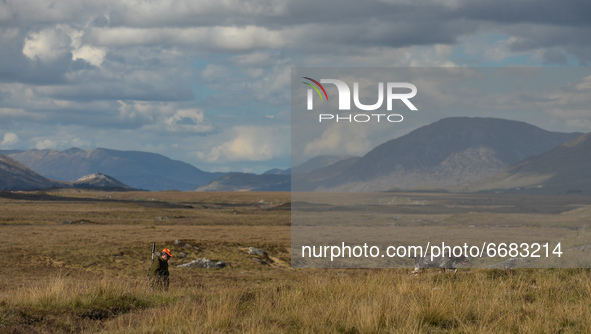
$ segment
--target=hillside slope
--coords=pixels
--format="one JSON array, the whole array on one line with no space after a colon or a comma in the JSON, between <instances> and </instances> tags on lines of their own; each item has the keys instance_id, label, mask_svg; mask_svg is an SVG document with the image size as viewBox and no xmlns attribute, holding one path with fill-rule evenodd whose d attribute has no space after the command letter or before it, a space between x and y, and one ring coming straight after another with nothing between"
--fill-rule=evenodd
<instances>
[{"instance_id":1,"label":"hillside slope","mask_svg":"<svg viewBox=\"0 0 591 334\"><path fill-rule=\"evenodd\" d=\"M478 181L462 185L456 190L472 191L495 190L515 190L556 193L575 192L591 192L591 133L590 133L563 144L549 151L537 156L531 157L496 174Z\"/></svg>"},{"instance_id":2,"label":"hillside slope","mask_svg":"<svg viewBox=\"0 0 591 334\"><path fill-rule=\"evenodd\" d=\"M7 156L0 154L0 190L21 190L44 189L60 186L60 183L46 178L36 173L19 162Z\"/></svg>"}]
</instances>

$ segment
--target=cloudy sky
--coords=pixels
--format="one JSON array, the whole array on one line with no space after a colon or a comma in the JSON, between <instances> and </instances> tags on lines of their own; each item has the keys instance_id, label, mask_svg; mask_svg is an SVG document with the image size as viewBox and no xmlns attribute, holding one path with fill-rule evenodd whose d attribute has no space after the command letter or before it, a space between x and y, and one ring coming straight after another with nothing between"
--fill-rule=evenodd
<instances>
[{"instance_id":1,"label":"cloudy sky","mask_svg":"<svg viewBox=\"0 0 591 334\"><path fill-rule=\"evenodd\" d=\"M210 1L188 0L0 0L0 149L55 149L104 147L113 149L150 151L188 162L204 170L261 172L274 167L287 168L290 164L290 75L292 67L338 66L349 67L429 67L450 66L473 67L510 66L572 67L588 66L591 61L591 3L587 0L545 1L523 0L423 0L340 1L276 0L224 0ZM555 113L551 122L532 119L532 124L564 131L591 131L591 111L580 110L566 118ZM366 148L376 144L367 139ZM577 85L591 85L582 79Z\"/></svg>"}]
</instances>

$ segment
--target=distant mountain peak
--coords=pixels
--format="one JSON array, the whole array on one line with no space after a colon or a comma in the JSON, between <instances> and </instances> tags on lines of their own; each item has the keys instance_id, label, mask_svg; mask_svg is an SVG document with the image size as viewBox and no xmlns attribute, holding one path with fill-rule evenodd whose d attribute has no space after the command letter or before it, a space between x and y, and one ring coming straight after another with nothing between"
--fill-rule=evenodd
<instances>
[{"instance_id":1,"label":"distant mountain peak","mask_svg":"<svg viewBox=\"0 0 591 334\"><path fill-rule=\"evenodd\" d=\"M133 188L121 182L114 178L104 174L100 173L94 173L92 174L86 175L73 182L74 187L82 188L87 187L94 188L115 189L128 190L132 190Z\"/></svg>"}]
</instances>

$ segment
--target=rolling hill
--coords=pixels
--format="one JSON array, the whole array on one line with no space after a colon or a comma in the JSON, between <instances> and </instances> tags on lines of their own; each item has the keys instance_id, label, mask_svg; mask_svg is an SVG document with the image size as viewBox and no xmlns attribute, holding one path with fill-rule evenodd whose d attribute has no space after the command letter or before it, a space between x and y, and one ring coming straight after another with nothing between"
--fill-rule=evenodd
<instances>
[{"instance_id":1,"label":"rolling hill","mask_svg":"<svg viewBox=\"0 0 591 334\"><path fill-rule=\"evenodd\" d=\"M260 175L248 173L228 173L218 178L207 184L196 189L196 191L291 191L291 175L269 174L264 174Z\"/></svg>"}]
</instances>

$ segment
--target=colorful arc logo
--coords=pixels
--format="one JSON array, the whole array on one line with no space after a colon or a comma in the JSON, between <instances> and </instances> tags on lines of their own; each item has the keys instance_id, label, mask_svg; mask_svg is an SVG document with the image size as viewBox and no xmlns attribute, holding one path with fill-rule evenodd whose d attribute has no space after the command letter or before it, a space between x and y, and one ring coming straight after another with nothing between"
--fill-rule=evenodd
<instances>
[{"instance_id":1,"label":"colorful arc logo","mask_svg":"<svg viewBox=\"0 0 591 334\"><path fill-rule=\"evenodd\" d=\"M321 89L325 96L327 101L328 101L328 97L326 92L324 88L321 83L311 78L307 77L302 77L314 83ZM311 87L317 92L321 99L322 101L323 97L318 88L315 86L307 82L301 82Z\"/></svg>"}]
</instances>

